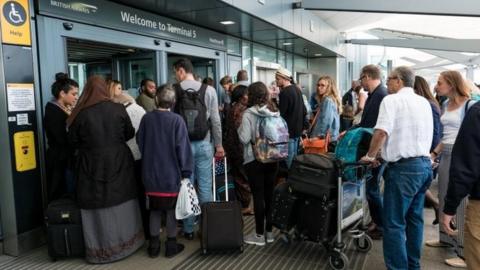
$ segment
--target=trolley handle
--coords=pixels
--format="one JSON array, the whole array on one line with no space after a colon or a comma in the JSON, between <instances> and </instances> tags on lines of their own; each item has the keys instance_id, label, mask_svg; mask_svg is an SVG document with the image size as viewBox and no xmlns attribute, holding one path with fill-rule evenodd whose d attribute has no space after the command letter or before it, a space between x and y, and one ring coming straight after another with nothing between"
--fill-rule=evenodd
<instances>
[{"instance_id":1,"label":"trolley handle","mask_svg":"<svg viewBox=\"0 0 480 270\"><path fill-rule=\"evenodd\" d=\"M369 167L371 164L368 162L363 161L351 162L344 162L340 160L338 160L337 163L338 164L340 168L353 167Z\"/></svg>"}]
</instances>

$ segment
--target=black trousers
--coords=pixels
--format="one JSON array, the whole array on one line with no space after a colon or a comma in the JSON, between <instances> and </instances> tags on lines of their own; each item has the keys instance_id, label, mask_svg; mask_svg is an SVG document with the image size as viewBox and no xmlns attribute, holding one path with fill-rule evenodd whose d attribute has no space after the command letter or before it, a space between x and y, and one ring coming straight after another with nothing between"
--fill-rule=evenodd
<instances>
[{"instance_id":1,"label":"black trousers","mask_svg":"<svg viewBox=\"0 0 480 270\"><path fill-rule=\"evenodd\" d=\"M272 231L272 200L274 185L278 170L278 162L272 163L261 163L256 160L245 165L245 168L253 197L256 228L256 233L263 236L265 229L268 233Z\"/></svg>"}]
</instances>

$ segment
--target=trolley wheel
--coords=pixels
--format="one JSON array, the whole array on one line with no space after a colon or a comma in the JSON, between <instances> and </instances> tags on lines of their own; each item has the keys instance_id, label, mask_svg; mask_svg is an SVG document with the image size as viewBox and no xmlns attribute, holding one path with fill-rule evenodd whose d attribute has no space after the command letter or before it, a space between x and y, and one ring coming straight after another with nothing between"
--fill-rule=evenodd
<instances>
[{"instance_id":1,"label":"trolley wheel","mask_svg":"<svg viewBox=\"0 0 480 270\"><path fill-rule=\"evenodd\" d=\"M357 250L361 252L366 252L370 251L373 246L373 242L370 236L369 236L365 234L362 238L355 238L354 241L355 245ZM360 240L362 239L363 241Z\"/></svg>"},{"instance_id":2,"label":"trolley wheel","mask_svg":"<svg viewBox=\"0 0 480 270\"><path fill-rule=\"evenodd\" d=\"M348 257L343 253L340 252L336 252L329 256L329 263L330 267L336 270L343 270L347 268L349 263Z\"/></svg>"},{"instance_id":3,"label":"trolley wheel","mask_svg":"<svg viewBox=\"0 0 480 270\"><path fill-rule=\"evenodd\" d=\"M280 240L281 240L283 244L288 245L290 245L292 242L292 237L287 233L283 233L282 235L281 233Z\"/></svg>"}]
</instances>

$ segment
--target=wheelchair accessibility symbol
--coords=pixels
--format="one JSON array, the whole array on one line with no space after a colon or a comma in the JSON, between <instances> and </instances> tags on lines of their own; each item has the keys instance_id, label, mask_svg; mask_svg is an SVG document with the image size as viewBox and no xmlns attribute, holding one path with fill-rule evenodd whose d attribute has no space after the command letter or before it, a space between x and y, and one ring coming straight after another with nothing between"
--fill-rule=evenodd
<instances>
[{"instance_id":1,"label":"wheelchair accessibility symbol","mask_svg":"<svg viewBox=\"0 0 480 270\"><path fill-rule=\"evenodd\" d=\"M4 4L3 9L3 15L7 22L15 26L19 26L23 25L26 21L27 20L26 16L26 12L22 5L14 1L9 1Z\"/></svg>"}]
</instances>

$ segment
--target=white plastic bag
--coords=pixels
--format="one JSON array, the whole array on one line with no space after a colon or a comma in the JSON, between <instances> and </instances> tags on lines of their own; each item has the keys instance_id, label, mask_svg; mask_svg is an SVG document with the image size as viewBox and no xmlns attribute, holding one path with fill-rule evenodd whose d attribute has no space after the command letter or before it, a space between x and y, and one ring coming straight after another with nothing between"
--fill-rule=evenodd
<instances>
[{"instance_id":1,"label":"white plastic bag","mask_svg":"<svg viewBox=\"0 0 480 270\"><path fill-rule=\"evenodd\" d=\"M198 198L194 188L189 179L182 179L180 189L178 196L176 206L176 212L175 210L176 219L179 220L187 218L192 216L196 216L201 214L201 210L199 204Z\"/></svg>"}]
</instances>

